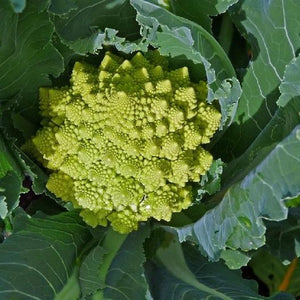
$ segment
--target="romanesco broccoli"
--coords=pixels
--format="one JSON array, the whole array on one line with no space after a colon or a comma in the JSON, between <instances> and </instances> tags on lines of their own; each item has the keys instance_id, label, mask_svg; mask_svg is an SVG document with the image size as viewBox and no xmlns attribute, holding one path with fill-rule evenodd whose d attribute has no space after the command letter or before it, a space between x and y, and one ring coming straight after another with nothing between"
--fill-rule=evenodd
<instances>
[{"instance_id":1,"label":"romanesco broccoli","mask_svg":"<svg viewBox=\"0 0 300 300\"><path fill-rule=\"evenodd\" d=\"M116 231L126 233L137 228L139 221L144 221L151 217L160 220L170 220L172 214L188 207L192 202L189 181L199 181L201 175L205 174L212 162L212 156L200 146L209 142L214 133L218 129L221 115L217 109L205 102L207 90L206 83L201 81L197 84L190 81L188 69L185 67L169 71L168 61L156 51L151 51L145 55L138 53L128 60L107 52L99 68L80 62L75 62L69 88L40 88L40 108L43 118L43 126L27 145L34 146L33 155L46 167L52 171L47 184L49 190L65 201L71 201L76 208L80 208L82 217L90 226L105 225L109 220Z\"/></svg>"}]
</instances>

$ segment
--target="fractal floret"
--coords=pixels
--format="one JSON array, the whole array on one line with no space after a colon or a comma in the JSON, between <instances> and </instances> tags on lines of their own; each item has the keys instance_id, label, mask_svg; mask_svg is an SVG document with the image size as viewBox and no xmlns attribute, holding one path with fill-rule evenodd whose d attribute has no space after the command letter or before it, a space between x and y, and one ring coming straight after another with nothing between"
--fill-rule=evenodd
<instances>
[{"instance_id":1,"label":"fractal floret","mask_svg":"<svg viewBox=\"0 0 300 300\"><path fill-rule=\"evenodd\" d=\"M221 114L213 105L206 103L207 86L205 82L195 83L191 82L187 66L169 71L168 61L156 51L150 51L145 55L138 53L128 60L107 52L98 68L83 62L75 62L69 86L61 88L40 88L40 110L43 117L42 127L30 142L34 149L32 153L51 172L47 185L48 189L63 200L72 202L75 208L80 208L83 219L92 226L107 225L108 220L116 231L127 233L137 228L138 223L152 217L158 220L170 220L172 214L190 206L192 199L190 183L199 181L201 175L205 174L212 162L212 156L200 145L208 143L219 126Z\"/></svg>"}]
</instances>

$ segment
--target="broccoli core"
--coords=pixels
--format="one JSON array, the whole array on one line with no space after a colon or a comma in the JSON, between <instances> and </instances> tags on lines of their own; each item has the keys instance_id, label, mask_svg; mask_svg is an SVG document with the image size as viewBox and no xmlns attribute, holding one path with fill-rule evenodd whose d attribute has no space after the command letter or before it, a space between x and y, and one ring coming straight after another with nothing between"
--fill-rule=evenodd
<instances>
[{"instance_id":1,"label":"broccoli core","mask_svg":"<svg viewBox=\"0 0 300 300\"><path fill-rule=\"evenodd\" d=\"M201 145L208 143L219 126L221 114L215 107L206 103L207 86L205 82L194 83L190 81L189 72L187 67L169 71L168 61L156 51L150 51L145 55L138 53L128 60L107 52L98 68L83 62L75 62L69 86L61 88L40 88L40 111L43 118L42 127L25 146L47 168L51 171L47 185L48 189L63 200L72 202L75 208L80 208L83 219L91 226L102 225L106 227L108 220L116 231L124 233L137 229L138 223L152 217L156 219L169 221L173 213L188 207L192 201L190 182L197 182L209 168L213 158Z\"/></svg>"}]
</instances>

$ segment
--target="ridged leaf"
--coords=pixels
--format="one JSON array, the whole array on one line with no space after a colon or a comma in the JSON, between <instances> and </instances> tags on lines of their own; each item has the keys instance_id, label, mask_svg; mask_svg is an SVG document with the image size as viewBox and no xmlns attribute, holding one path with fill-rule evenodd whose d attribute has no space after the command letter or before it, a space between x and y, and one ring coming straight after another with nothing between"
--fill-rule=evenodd
<instances>
[{"instance_id":1,"label":"ridged leaf","mask_svg":"<svg viewBox=\"0 0 300 300\"><path fill-rule=\"evenodd\" d=\"M119 50L123 49L128 53L131 51L136 51L140 48L137 44L129 42L140 38L138 25L135 18L135 12L129 3L129 0L118 0L114 1L108 0L98 1L94 0L87 3L84 1L70 1L62 4L61 1L53 1L49 9L50 13L54 14L54 22L56 31L62 40L77 53L83 54L90 53L95 53L97 50L102 49L104 44L115 44Z\"/></svg>"},{"instance_id":2,"label":"ridged leaf","mask_svg":"<svg viewBox=\"0 0 300 300\"><path fill-rule=\"evenodd\" d=\"M274 255L284 262L290 262L296 257L300 257L300 253L299 249L300 243L300 207L295 208L290 208L289 213L288 219L280 222L266 222L267 229L266 240L266 244L269 251Z\"/></svg>"},{"instance_id":3,"label":"ridged leaf","mask_svg":"<svg viewBox=\"0 0 300 300\"><path fill-rule=\"evenodd\" d=\"M18 205L19 201L19 196L21 189L23 178L22 169L18 164L15 156L16 154L11 147L11 142L10 144L0 131L0 200L0 217L4 219L8 213L9 213Z\"/></svg>"},{"instance_id":4,"label":"ridged leaf","mask_svg":"<svg viewBox=\"0 0 300 300\"><path fill-rule=\"evenodd\" d=\"M13 234L4 241L0 246L0 299L11 299L26 300L30 299L53 300L66 283L71 274L76 261L85 245L91 238L90 232L76 212L68 212L53 216L30 218L24 214L19 214L14 221L14 229Z\"/></svg>"},{"instance_id":5,"label":"ridged leaf","mask_svg":"<svg viewBox=\"0 0 300 300\"><path fill-rule=\"evenodd\" d=\"M214 197L223 199L218 205L209 211L199 220L195 223L181 228L170 228L178 233L180 241L191 240L197 243L202 253L207 256L212 260L218 260L222 250L228 248L248 251L263 246L265 242L265 226L261 218L278 221L287 218L287 209L282 200L288 197L297 196L300 192L299 176L300 178L300 161L298 153L300 153L300 125L297 125L288 136L280 141L272 151L268 153L262 161L251 170L240 180L226 187L220 194Z\"/></svg>"},{"instance_id":6,"label":"ridged leaf","mask_svg":"<svg viewBox=\"0 0 300 300\"><path fill-rule=\"evenodd\" d=\"M229 270L222 262L214 263L207 263L207 261L193 246L186 244L181 245L176 242L172 242L170 246L166 248L160 248L157 253L157 261L147 266L147 277L150 283L150 290L154 300L165 300L169 299L178 300L203 299L237 300L244 299L255 299L257 300L265 298L257 294L257 287L255 282L249 280L241 279L241 275L240 271L235 271ZM290 299L294 297L281 295L281 300Z\"/></svg>"},{"instance_id":7,"label":"ridged leaf","mask_svg":"<svg viewBox=\"0 0 300 300\"><path fill-rule=\"evenodd\" d=\"M1 42L0 49L0 99L5 100L17 96L22 97L30 106L37 96L38 88L50 84L49 74L55 77L62 72L64 67L62 56L53 45L51 40L53 35L54 27L50 20L46 10L47 6L47 1L43 0L29 1L21 14L16 14L10 5L8 0L3 0L0 5L0 38Z\"/></svg>"},{"instance_id":8,"label":"ridged leaf","mask_svg":"<svg viewBox=\"0 0 300 300\"><path fill-rule=\"evenodd\" d=\"M110 227L103 241L98 244L89 254L84 260L80 269L80 278L79 276L83 299L91 299L92 295L97 299L125 300L130 299L145 299L148 287L144 275L143 265L146 259L143 250L143 244L149 233L149 226L141 226L139 230L131 233L128 235L124 235L114 232Z\"/></svg>"},{"instance_id":9,"label":"ridged leaf","mask_svg":"<svg viewBox=\"0 0 300 300\"><path fill-rule=\"evenodd\" d=\"M300 95L300 75L299 77L300 71L300 57L298 54L298 57L292 59L292 60L286 67L283 80L280 85L279 90L280 88L281 95L277 102L278 106L284 106L293 98Z\"/></svg>"},{"instance_id":10,"label":"ridged leaf","mask_svg":"<svg viewBox=\"0 0 300 300\"><path fill-rule=\"evenodd\" d=\"M243 92L233 125L228 129L226 134L218 146L219 150L217 154L229 160L233 156L237 156L241 154L261 132L272 117L277 108L276 103L279 94L278 87L280 83L284 80L284 74L286 66L296 55L300 47L300 21L299 17L300 3L298 0L277 0L271 1L249 0L245 0L236 5L232 11L232 18L251 45L253 54L242 83L242 88Z\"/></svg>"}]
</instances>

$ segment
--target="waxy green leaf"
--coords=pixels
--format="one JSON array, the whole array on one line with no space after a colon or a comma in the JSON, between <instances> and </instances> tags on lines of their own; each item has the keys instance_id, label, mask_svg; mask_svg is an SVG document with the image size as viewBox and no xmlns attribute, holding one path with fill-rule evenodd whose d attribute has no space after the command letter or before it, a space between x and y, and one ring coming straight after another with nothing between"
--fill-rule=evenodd
<instances>
[{"instance_id":1,"label":"waxy green leaf","mask_svg":"<svg viewBox=\"0 0 300 300\"><path fill-rule=\"evenodd\" d=\"M145 299L147 291L147 283L145 279L143 265L146 259L143 250L143 244L149 233L149 226L140 226L139 230L126 235L115 232L110 228L107 232L102 242L102 237L99 243L95 248L93 248L81 265L79 278L83 297L87 297L92 296L96 299L124 300L129 299Z\"/></svg>"},{"instance_id":2,"label":"waxy green leaf","mask_svg":"<svg viewBox=\"0 0 300 300\"><path fill-rule=\"evenodd\" d=\"M47 12L47 1L43 0L29 1L21 14L16 14L12 9L7 0L1 1L0 8L0 42L0 99L3 101L15 97L23 99L23 104L29 106L36 100L39 87L50 85L51 83L49 76L57 77L64 70L63 58L56 48L52 45L52 36L54 31L54 27Z\"/></svg>"},{"instance_id":3,"label":"waxy green leaf","mask_svg":"<svg viewBox=\"0 0 300 300\"><path fill-rule=\"evenodd\" d=\"M234 123L227 131L219 145L218 155L227 160L229 160L242 154L252 142L262 131L274 114L277 108L276 102L279 95L278 86L284 79L284 74L286 66L296 55L300 47L300 20L299 18L300 2L296 0L272 1L246 0L240 2L232 8L232 12L231 17L251 45L252 57L242 83L242 96L235 116Z\"/></svg>"},{"instance_id":4,"label":"waxy green leaf","mask_svg":"<svg viewBox=\"0 0 300 300\"><path fill-rule=\"evenodd\" d=\"M14 220L14 229L13 234L4 241L0 246L0 298L5 299L11 299L26 300L30 299L51 300L57 295L64 286L71 275L76 260L80 255L87 242L91 239L91 235L88 229L76 212L69 212L52 216L36 217L30 218L23 213L16 216Z\"/></svg>"},{"instance_id":5,"label":"waxy green leaf","mask_svg":"<svg viewBox=\"0 0 300 300\"><path fill-rule=\"evenodd\" d=\"M257 287L254 281L241 279L240 271L233 271L228 269L225 264L221 262L213 263L207 263L207 260L199 252L195 247L185 243L181 245L174 240L168 247L163 247L159 249L155 260L147 266L147 277L150 283L150 290L154 299L161 300L174 299L174 300L205 299L218 299L226 300L255 299L257 300L265 298L257 294ZM288 300L293 299L288 296L282 296L281 300Z\"/></svg>"},{"instance_id":6,"label":"waxy green leaf","mask_svg":"<svg viewBox=\"0 0 300 300\"><path fill-rule=\"evenodd\" d=\"M286 219L288 210L282 200L300 194L300 186L298 178L300 178L300 160L297 153L300 153L300 125L297 125L288 136L279 142L276 146L261 162L239 181L227 187L222 191L220 196L216 194L216 198L220 197L222 200L218 205L209 211L200 219L196 223L179 228L172 227L166 228L177 233L180 241L190 240L198 244L201 252L211 260L218 260L221 254L221 251L227 248L248 251L263 246L265 242L264 234L266 229L262 219L278 221Z\"/></svg>"}]
</instances>

